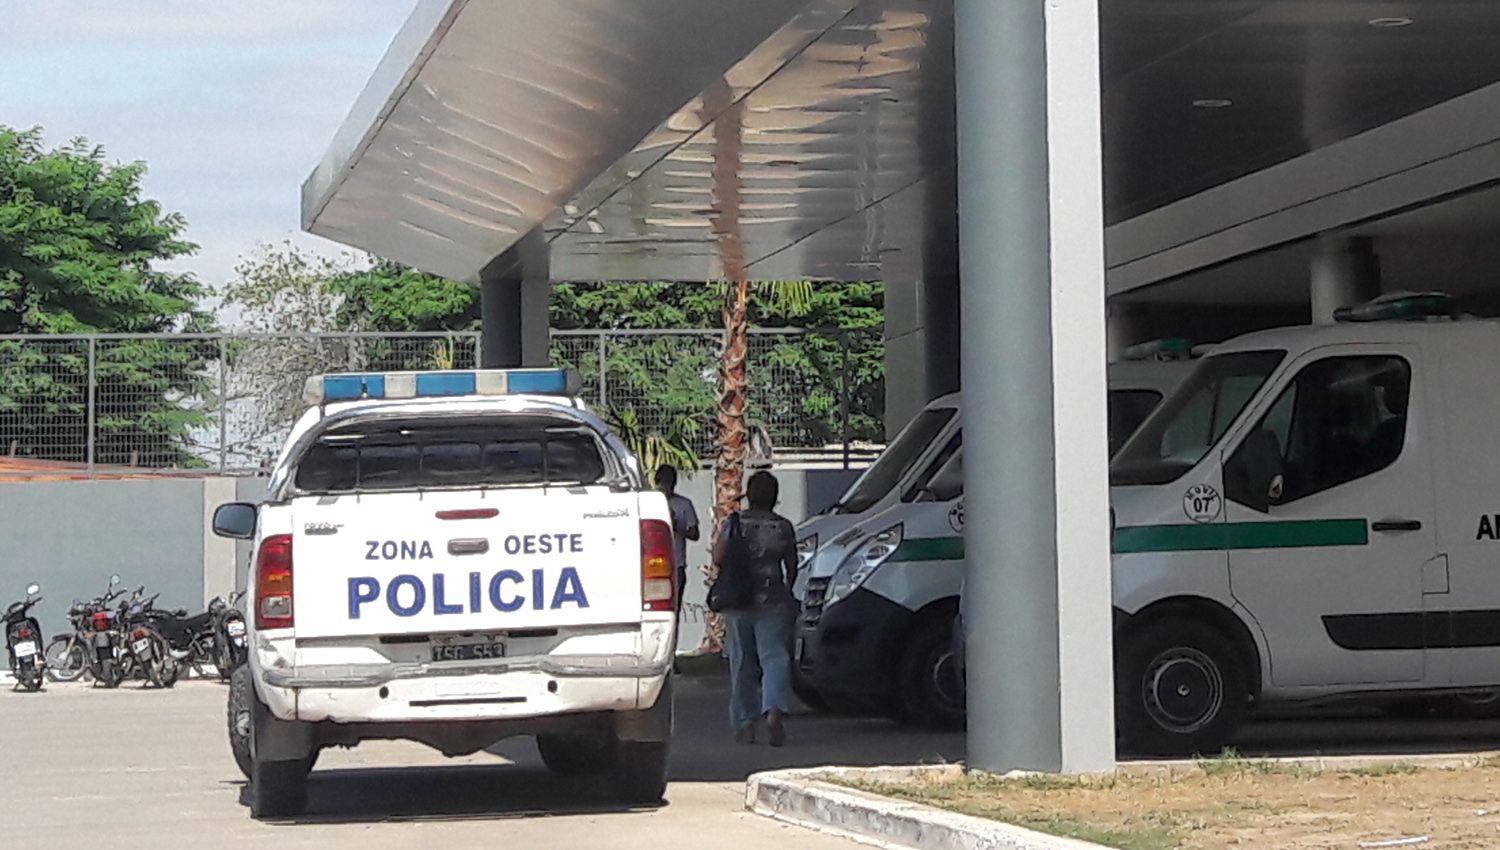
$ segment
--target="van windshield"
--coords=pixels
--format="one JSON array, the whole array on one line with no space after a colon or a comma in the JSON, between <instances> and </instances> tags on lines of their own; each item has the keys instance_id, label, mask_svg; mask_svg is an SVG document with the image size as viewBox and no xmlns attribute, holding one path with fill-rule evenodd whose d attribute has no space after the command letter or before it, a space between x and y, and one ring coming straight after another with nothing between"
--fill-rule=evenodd
<instances>
[{"instance_id":1,"label":"van windshield","mask_svg":"<svg viewBox=\"0 0 1500 850\"><path fill-rule=\"evenodd\" d=\"M1112 459L1110 473L1111 485L1156 485L1170 483L1195 467L1224 434L1285 357L1285 351L1253 351L1211 356L1204 359L1184 382L1140 427Z\"/></svg>"},{"instance_id":2,"label":"van windshield","mask_svg":"<svg viewBox=\"0 0 1500 850\"><path fill-rule=\"evenodd\" d=\"M830 509L833 514L852 514L861 513L871 508L895 488L907 475L930 444L954 416L957 410L953 408L930 408L924 410L898 434L872 466L865 471Z\"/></svg>"}]
</instances>

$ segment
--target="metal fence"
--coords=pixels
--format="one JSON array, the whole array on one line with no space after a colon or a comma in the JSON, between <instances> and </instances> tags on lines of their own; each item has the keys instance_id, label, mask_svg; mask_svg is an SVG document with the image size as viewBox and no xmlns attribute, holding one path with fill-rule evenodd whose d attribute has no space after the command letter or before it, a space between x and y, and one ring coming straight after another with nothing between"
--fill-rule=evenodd
<instances>
[{"instance_id":1,"label":"metal fence","mask_svg":"<svg viewBox=\"0 0 1500 850\"><path fill-rule=\"evenodd\" d=\"M246 474L265 470L303 407L302 388L307 376L329 371L473 368L480 364L480 334L468 333L347 333L317 334L0 336L0 476L79 471L92 475L168 472ZM878 441L883 399L883 344L879 333L823 333L794 331L754 331L750 343L748 416L781 455L850 465L866 458L869 442ZM631 410L645 430L685 429L702 457L711 457L720 331L554 331L552 345L553 363L575 368L583 375L585 400L606 410Z\"/></svg>"}]
</instances>

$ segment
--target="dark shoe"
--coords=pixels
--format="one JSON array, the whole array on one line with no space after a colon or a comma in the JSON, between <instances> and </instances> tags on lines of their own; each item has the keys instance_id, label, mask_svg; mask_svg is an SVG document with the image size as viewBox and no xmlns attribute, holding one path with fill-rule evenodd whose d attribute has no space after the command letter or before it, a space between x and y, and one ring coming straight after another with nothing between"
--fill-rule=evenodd
<instances>
[{"instance_id":1,"label":"dark shoe","mask_svg":"<svg viewBox=\"0 0 1500 850\"><path fill-rule=\"evenodd\" d=\"M767 714L770 746L777 748L782 747L785 743L786 736L782 713L776 709Z\"/></svg>"},{"instance_id":2,"label":"dark shoe","mask_svg":"<svg viewBox=\"0 0 1500 850\"><path fill-rule=\"evenodd\" d=\"M747 724L739 729L735 735L735 742L740 745L749 745L755 743L755 728L754 724Z\"/></svg>"}]
</instances>

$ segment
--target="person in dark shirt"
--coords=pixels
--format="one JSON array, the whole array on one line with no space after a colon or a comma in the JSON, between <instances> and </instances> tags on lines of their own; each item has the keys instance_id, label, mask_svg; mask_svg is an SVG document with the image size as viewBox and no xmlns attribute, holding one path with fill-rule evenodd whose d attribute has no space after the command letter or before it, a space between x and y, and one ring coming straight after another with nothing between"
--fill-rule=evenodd
<instances>
[{"instance_id":1,"label":"person in dark shirt","mask_svg":"<svg viewBox=\"0 0 1500 850\"><path fill-rule=\"evenodd\" d=\"M739 560L734 566L749 572L751 592L745 607L724 611L726 653L729 659L731 683L730 714L737 743L754 743L758 716L765 716L772 747L782 746L785 740L784 717L792 708L791 665L791 634L797 609L790 591L796 580L797 562L795 532L791 522L774 511L779 495L779 482L770 472L760 471L751 476L746 489L747 509L738 512ZM714 562L724 569L734 522L725 522L714 547Z\"/></svg>"}]
</instances>

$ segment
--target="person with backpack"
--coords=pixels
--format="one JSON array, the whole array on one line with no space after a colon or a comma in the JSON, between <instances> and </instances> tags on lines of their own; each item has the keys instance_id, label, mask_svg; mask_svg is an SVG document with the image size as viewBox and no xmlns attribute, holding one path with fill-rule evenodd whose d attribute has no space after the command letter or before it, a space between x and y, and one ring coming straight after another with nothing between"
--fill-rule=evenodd
<instances>
[{"instance_id":1,"label":"person with backpack","mask_svg":"<svg viewBox=\"0 0 1500 850\"><path fill-rule=\"evenodd\" d=\"M796 538L792 522L774 511L779 495L779 483L772 473L760 470L748 480L745 497L749 507L728 517L721 530L712 553L720 574L710 591L710 608L723 614L731 683L730 714L737 744L754 744L758 719L765 717L771 746L780 748L785 742L784 717L792 710L791 663L791 635L797 609L790 589L795 583L797 568Z\"/></svg>"}]
</instances>

